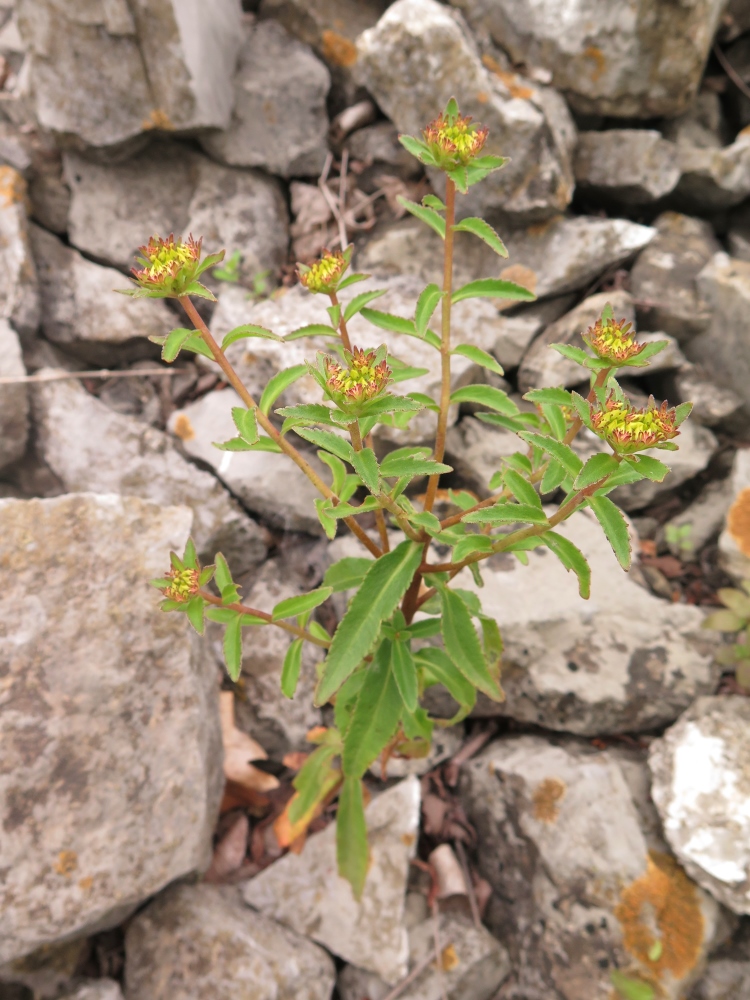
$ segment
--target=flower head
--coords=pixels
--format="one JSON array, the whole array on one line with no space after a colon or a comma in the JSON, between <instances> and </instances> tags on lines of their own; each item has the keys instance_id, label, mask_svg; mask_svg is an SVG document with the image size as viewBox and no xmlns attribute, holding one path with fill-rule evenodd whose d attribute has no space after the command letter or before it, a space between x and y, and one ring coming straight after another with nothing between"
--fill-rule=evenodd
<instances>
[{"instance_id":1,"label":"flower head","mask_svg":"<svg viewBox=\"0 0 750 1000\"><path fill-rule=\"evenodd\" d=\"M164 597L182 603L187 601L199 591L199 574L197 570L192 568L173 569L165 577L170 581L169 586L163 589Z\"/></svg>"},{"instance_id":2,"label":"flower head","mask_svg":"<svg viewBox=\"0 0 750 1000\"><path fill-rule=\"evenodd\" d=\"M298 264L298 272L301 282L311 293L324 293L329 294L336 291L339 282L348 267L352 251L348 248L343 252L338 251L333 253L326 250L321 258L316 261L310 266Z\"/></svg>"},{"instance_id":3,"label":"flower head","mask_svg":"<svg viewBox=\"0 0 750 1000\"><path fill-rule=\"evenodd\" d=\"M151 237L146 245L139 247L141 256L136 258L140 266L132 268L131 272L138 286L133 294L154 297L177 297L185 294L192 284L191 293L211 295L201 286L195 284L200 274L223 259L224 252L210 256L201 262L202 238L196 241L191 234L186 240L178 240L171 234L166 240L156 235Z\"/></svg>"},{"instance_id":4,"label":"flower head","mask_svg":"<svg viewBox=\"0 0 750 1000\"><path fill-rule=\"evenodd\" d=\"M351 353L344 352L350 367L345 368L329 356L325 358L326 389L333 400L340 405L363 403L376 397L387 387L392 373L386 362L384 350L367 352L355 347Z\"/></svg>"},{"instance_id":5,"label":"flower head","mask_svg":"<svg viewBox=\"0 0 750 1000\"><path fill-rule=\"evenodd\" d=\"M442 168L466 165L478 155L484 146L489 131L487 127L473 124L471 116L463 117L449 105L449 108L423 130L423 138L438 164Z\"/></svg>"},{"instance_id":6,"label":"flower head","mask_svg":"<svg viewBox=\"0 0 750 1000\"><path fill-rule=\"evenodd\" d=\"M592 427L597 434L609 443L614 450L620 454L629 454L659 446L679 435L676 410L669 408L666 401L657 406L652 396L645 410L632 407L628 402L610 395L604 404L590 403L590 412Z\"/></svg>"},{"instance_id":7,"label":"flower head","mask_svg":"<svg viewBox=\"0 0 750 1000\"><path fill-rule=\"evenodd\" d=\"M617 322L610 314L606 313L582 335L584 340L599 358L618 364L628 361L640 354L647 345L643 344L639 345L635 340L635 333L631 324L623 319Z\"/></svg>"}]
</instances>

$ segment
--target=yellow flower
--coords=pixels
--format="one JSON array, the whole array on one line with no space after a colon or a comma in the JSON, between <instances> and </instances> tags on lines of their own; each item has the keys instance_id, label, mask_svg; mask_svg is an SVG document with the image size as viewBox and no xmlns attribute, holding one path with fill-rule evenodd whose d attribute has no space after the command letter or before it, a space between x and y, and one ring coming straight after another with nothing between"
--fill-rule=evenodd
<instances>
[{"instance_id":1,"label":"yellow flower","mask_svg":"<svg viewBox=\"0 0 750 1000\"><path fill-rule=\"evenodd\" d=\"M351 353L346 352L350 367L345 368L331 358L325 358L326 380L327 390L335 402L347 404L360 403L374 398L387 386L392 373L384 359L378 360L376 351L364 351L355 347Z\"/></svg>"},{"instance_id":2,"label":"yellow flower","mask_svg":"<svg viewBox=\"0 0 750 1000\"><path fill-rule=\"evenodd\" d=\"M199 575L197 570L189 568L173 569L167 574L167 578L171 581L168 587L163 589L163 593L166 598L179 602L186 602L199 591Z\"/></svg>"},{"instance_id":3,"label":"yellow flower","mask_svg":"<svg viewBox=\"0 0 750 1000\"><path fill-rule=\"evenodd\" d=\"M186 294L194 294L212 299L213 295L196 280L206 270L220 262L224 256L224 251L208 256L201 262L202 238L196 241L191 234L186 240L178 240L171 234L166 240L156 235L151 237L147 244L139 248L141 256L136 258L140 266L132 268L131 272L138 288L127 293L137 296L158 297L179 297Z\"/></svg>"},{"instance_id":4,"label":"yellow flower","mask_svg":"<svg viewBox=\"0 0 750 1000\"><path fill-rule=\"evenodd\" d=\"M604 404L590 404L590 412L592 425L596 433L610 444L615 451L621 454L628 454L658 446L679 435L676 423L676 410L669 408L666 400L658 408L652 396L646 409L639 409L611 395Z\"/></svg>"},{"instance_id":5,"label":"yellow flower","mask_svg":"<svg viewBox=\"0 0 750 1000\"><path fill-rule=\"evenodd\" d=\"M600 359L611 361L615 364L626 362L640 354L646 348L645 344L639 345L635 340L635 332L630 324L623 319L618 322L610 317L604 317L600 319L582 335L584 340Z\"/></svg>"},{"instance_id":6,"label":"yellow flower","mask_svg":"<svg viewBox=\"0 0 750 1000\"><path fill-rule=\"evenodd\" d=\"M489 131L487 127L473 124L471 117L462 117L458 114L448 114L444 112L423 130L424 140L441 168L462 165L466 165L479 154L485 143Z\"/></svg>"},{"instance_id":7,"label":"yellow flower","mask_svg":"<svg viewBox=\"0 0 750 1000\"><path fill-rule=\"evenodd\" d=\"M348 266L351 253L346 251L333 253L326 250L321 258L309 266L298 264L298 273L302 284L312 293L328 293L335 292L338 284Z\"/></svg>"}]
</instances>

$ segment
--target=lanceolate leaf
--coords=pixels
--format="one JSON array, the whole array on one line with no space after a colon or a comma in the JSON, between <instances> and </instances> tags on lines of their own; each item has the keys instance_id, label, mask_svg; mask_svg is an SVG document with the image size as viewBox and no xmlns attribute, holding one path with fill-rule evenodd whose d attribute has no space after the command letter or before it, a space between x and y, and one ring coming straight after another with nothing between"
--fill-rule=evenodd
<instances>
[{"instance_id":1,"label":"lanceolate leaf","mask_svg":"<svg viewBox=\"0 0 750 1000\"><path fill-rule=\"evenodd\" d=\"M505 472L504 476L505 484L519 503L539 508L541 511L542 506L540 498L533 486L524 477L514 470L510 469Z\"/></svg>"},{"instance_id":2,"label":"lanceolate leaf","mask_svg":"<svg viewBox=\"0 0 750 1000\"><path fill-rule=\"evenodd\" d=\"M296 639L289 645L284 659L281 676L281 690L284 696L290 699L294 697L298 682L300 673L303 641L302 639Z\"/></svg>"},{"instance_id":3,"label":"lanceolate leaf","mask_svg":"<svg viewBox=\"0 0 750 1000\"><path fill-rule=\"evenodd\" d=\"M411 582L413 575L421 560L422 546L412 542L403 542L389 553L385 554L372 564L336 631L326 660L322 677L316 695L316 705L325 704L372 649L379 635L382 621L390 617Z\"/></svg>"},{"instance_id":4,"label":"lanceolate leaf","mask_svg":"<svg viewBox=\"0 0 750 1000\"><path fill-rule=\"evenodd\" d=\"M600 453L592 456L586 463L574 482L574 488L578 490L584 489L606 478L619 469L619 463L613 455Z\"/></svg>"},{"instance_id":5,"label":"lanceolate leaf","mask_svg":"<svg viewBox=\"0 0 750 1000\"><path fill-rule=\"evenodd\" d=\"M451 353L465 357L474 363L479 365L500 375L504 375L504 370L494 357L481 349L472 345L463 344L454 348Z\"/></svg>"},{"instance_id":6,"label":"lanceolate leaf","mask_svg":"<svg viewBox=\"0 0 750 1000\"><path fill-rule=\"evenodd\" d=\"M293 784L297 793L289 803L288 814L290 824L294 827L307 818L311 819L315 809L336 783L337 775L332 768L332 762L337 752L337 747L328 745L321 745L309 757L295 777Z\"/></svg>"},{"instance_id":7,"label":"lanceolate leaf","mask_svg":"<svg viewBox=\"0 0 750 1000\"><path fill-rule=\"evenodd\" d=\"M470 402L489 407L491 409L510 416L518 414L518 408L505 392L492 386L484 385L471 385L456 390L451 393L450 399L452 403Z\"/></svg>"},{"instance_id":8,"label":"lanceolate leaf","mask_svg":"<svg viewBox=\"0 0 750 1000\"><path fill-rule=\"evenodd\" d=\"M367 447L358 452L354 452L352 456L352 462L354 470L361 479L365 486L372 494L376 494L379 490L379 473L377 460L374 452L371 448Z\"/></svg>"},{"instance_id":9,"label":"lanceolate leaf","mask_svg":"<svg viewBox=\"0 0 750 1000\"><path fill-rule=\"evenodd\" d=\"M391 652L391 669L403 703L410 713L414 713L418 706L418 688L416 666L409 645L402 641L397 640L392 643Z\"/></svg>"},{"instance_id":10,"label":"lanceolate leaf","mask_svg":"<svg viewBox=\"0 0 750 1000\"><path fill-rule=\"evenodd\" d=\"M265 328L260 326L249 324L245 324L234 329L225 335L221 346L223 351L232 344L241 339L256 337L280 342L284 339Z\"/></svg>"},{"instance_id":11,"label":"lanceolate leaf","mask_svg":"<svg viewBox=\"0 0 750 1000\"><path fill-rule=\"evenodd\" d=\"M372 559L361 557L344 557L329 567L324 576L324 585L331 588L334 593L340 592L355 588L360 584L368 570L372 567L373 563Z\"/></svg>"},{"instance_id":12,"label":"lanceolate leaf","mask_svg":"<svg viewBox=\"0 0 750 1000\"><path fill-rule=\"evenodd\" d=\"M524 440L546 452L563 466L568 474L575 477L582 469L583 463L571 448L553 438L531 432L525 431L519 434Z\"/></svg>"},{"instance_id":13,"label":"lanceolate leaf","mask_svg":"<svg viewBox=\"0 0 750 1000\"><path fill-rule=\"evenodd\" d=\"M445 220L436 212L431 208L413 202L403 197L399 196L397 199L398 203L410 213L428 225L444 239L446 228Z\"/></svg>"},{"instance_id":14,"label":"lanceolate leaf","mask_svg":"<svg viewBox=\"0 0 750 1000\"><path fill-rule=\"evenodd\" d=\"M415 324L416 330L419 336L423 336L437 305L442 297L442 291L437 284L429 284L420 295L417 304L415 314Z\"/></svg>"},{"instance_id":15,"label":"lanceolate leaf","mask_svg":"<svg viewBox=\"0 0 750 1000\"><path fill-rule=\"evenodd\" d=\"M261 412L267 415L277 398L292 384L308 372L307 365L303 364L280 371L269 381L260 398L259 405Z\"/></svg>"},{"instance_id":16,"label":"lanceolate leaf","mask_svg":"<svg viewBox=\"0 0 750 1000\"><path fill-rule=\"evenodd\" d=\"M231 679L236 682L240 676L242 664L242 638L241 634L242 620L240 613L236 613L234 617L226 626L223 645L224 655L228 673Z\"/></svg>"},{"instance_id":17,"label":"lanceolate leaf","mask_svg":"<svg viewBox=\"0 0 750 1000\"><path fill-rule=\"evenodd\" d=\"M626 521L622 513L616 505L606 496L593 496L589 498L588 503L598 520L620 564L625 570L629 569L631 561L631 551L630 538Z\"/></svg>"},{"instance_id":18,"label":"lanceolate leaf","mask_svg":"<svg viewBox=\"0 0 750 1000\"><path fill-rule=\"evenodd\" d=\"M362 788L362 784L360 778L345 778L340 792L337 816L337 860L339 874L350 882L355 899L360 900L364 887L368 868L369 854Z\"/></svg>"},{"instance_id":19,"label":"lanceolate leaf","mask_svg":"<svg viewBox=\"0 0 750 1000\"><path fill-rule=\"evenodd\" d=\"M506 503L499 503L489 507L483 508L466 515L464 521L470 523L494 524L523 522L533 524L547 524L547 518L540 505L533 506L524 504Z\"/></svg>"},{"instance_id":20,"label":"lanceolate leaf","mask_svg":"<svg viewBox=\"0 0 750 1000\"><path fill-rule=\"evenodd\" d=\"M399 333L416 336L419 336L416 329L415 323L411 320L388 313L363 307L361 311L362 316L377 327Z\"/></svg>"},{"instance_id":21,"label":"lanceolate leaf","mask_svg":"<svg viewBox=\"0 0 750 1000\"><path fill-rule=\"evenodd\" d=\"M643 476L655 482L662 482L670 472L669 467L660 461L648 455L640 455L627 458L625 461L632 466Z\"/></svg>"},{"instance_id":22,"label":"lanceolate leaf","mask_svg":"<svg viewBox=\"0 0 750 1000\"><path fill-rule=\"evenodd\" d=\"M190 329L178 328L172 330L165 338L162 348L161 356L164 361L171 362L175 360L186 340L192 336L196 332Z\"/></svg>"},{"instance_id":23,"label":"lanceolate leaf","mask_svg":"<svg viewBox=\"0 0 750 1000\"><path fill-rule=\"evenodd\" d=\"M338 336L337 331L331 327L321 324L312 324L296 329L283 337L284 342L289 342L309 336L325 336L327 337Z\"/></svg>"},{"instance_id":24,"label":"lanceolate leaf","mask_svg":"<svg viewBox=\"0 0 750 1000\"><path fill-rule=\"evenodd\" d=\"M232 416L236 427L242 440L252 445L256 444L259 437L256 417L254 408L246 409L243 407L234 407L232 410Z\"/></svg>"},{"instance_id":25,"label":"lanceolate leaf","mask_svg":"<svg viewBox=\"0 0 750 1000\"><path fill-rule=\"evenodd\" d=\"M467 715L473 708L476 701L476 691L472 684L466 679L443 649L427 647L416 653L416 659L419 665L426 668L429 682L442 684L460 706L460 710L454 718L450 720L451 724L455 724Z\"/></svg>"},{"instance_id":26,"label":"lanceolate leaf","mask_svg":"<svg viewBox=\"0 0 750 1000\"><path fill-rule=\"evenodd\" d=\"M462 231L469 232L486 242L499 256L508 257L508 251L500 238L493 228L486 222L480 218L471 217L463 219L453 227L454 231Z\"/></svg>"},{"instance_id":27,"label":"lanceolate leaf","mask_svg":"<svg viewBox=\"0 0 750 1000\"><path fill-rule=\"evenodd\" d=\"M452 471L452 467L432 460L416 457L394 457L386 456L380 467L381 476L388 478L405 476L436 475Z\"/></svg>"},{"instance_id":28,"label":"lanceolate leaf","mask_svg":"<svg viewBox=\"0 0 750 1000\"><path fill-rule=\"evenodd\" d=\"M306 440L343 460L353 464L353 450L348 441L332 432L323 430L304 427L296 427L295 433Z\"/></svg>"},{"instance_id":29,"label":"lanceolate leaf","mask_svg":"<svg viewBox=\"0 0 750 1000\"><path fill-rule=\"evenodd\" d=\"M272 611L272 620L276 621L306 613L321 605L333 592L331 587L321 587L308 593L286 599L276 604Z\"/></svg>"},{"instance_id":30,"label":"lanceolate leaf","mask_svg":"<svg viewBox=\"0 0 750 1000\"><path fill-rule=\"evenodd\" d=\"M489 297L510 300L533 301L536 297L533 292L513 282L500 279L481 279L464 285L453 293L452 300L454 304L468 298Z\"/></svg>"},{"instance_id":31,"label":"lanceolate leaf","mask_svg":"<svg viewBox=\"0 0 750 1000\"><path fill-rule=\"evenodd\" d=\"M401 715L402 701L391 664L391 642L384 639L365 673L365 678L346 733L342 755L343 772L348 777L362 777L367 769L372 764L395 733Z\"/></svg>"},{"instance_id":32,"label":"lanceolate leaf","mask_svg":"<svg viewBox=\"0 0 750 1000\"><path fill-rule=\"evenodd\" d=\"M347 304L344 314L344 319L346 323L371 301L385 294L385 290L372 290L374 291L364 292L357 295Z\"/></svg>"},{"instance_id":33,"label":"lanceolate leaf","mask_svg":"<svg viewBox=\"0 0 750 1000\"><path fill-rule=\"evenodd\" d=\"M445 649L451 659L469 681L494 701L502 701L503 694L488 667L469 611L462 598L447 587L442 587L440 591L442 610L442 633Z\"/></svg>"},{"instance_id":34,"label":"lanceolate leaf","mask_svg":"<svg viewBox=\"0 0 750 1000\"><path fill-rule=\"evenodd\" d=\"M558 557L565 568L576 573L579 581L579 593L582 598L588 599L590 595L590 587L591 573L590 568L585 558L578 548L569 540L556 532L550 531L542 536L543 541Z\"/></svg>"}]
</instances>

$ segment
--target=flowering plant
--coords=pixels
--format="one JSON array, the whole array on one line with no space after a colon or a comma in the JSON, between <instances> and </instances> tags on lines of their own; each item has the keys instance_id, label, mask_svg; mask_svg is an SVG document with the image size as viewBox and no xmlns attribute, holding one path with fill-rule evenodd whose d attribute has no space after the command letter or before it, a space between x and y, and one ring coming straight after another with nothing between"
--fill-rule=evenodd
<instances>
[{"instance_id":1,"label":"flowering plant","mask_svg":"<svg viewBox=\"0 0 750 1000\"><path fill-rule=\"evenodd\" d=\"M631 327L615 320L610 307L583 337L589 349L553 344L560 353L578 362L591 383L588 397L560 388L541 388L525 394L535 410L523 411L504 391L487 384L451 388L451 359L457 354L490 371L503 374L495 358L473 345L455 344L451 328L451 306L470 297L531 301L533 293L507 280L491 277L453 288L454 234L460 230L482 240L501 258L508 254L497 232L479 217L456 220L456 196L504 165L504 158L482 154L488 131L462 117L454 100L419 138L400 137L405 149L445 174L445 201L430 193L420 204L401 199L403 207L438 233L444 244L444 284L429 284L420 295L412 317L395 316L368 306L379 293L364 292L341 304L339 294L368 276L350 272L352 247L299 267L300 282L312 293L328 297L330 327L310 326L287 335L287 340L324 333L334 338L335 350L275 375L257 402L246 389L226 355L225 348L242 337L280 337L252 324L232 330L219 346L193 304L191 296L213 297L196 279L222 255L200 259L200 242L152 239L143 252L135 294L177 298L194 327L177 329L161 340L164 360L173 361L182 349L212 357L244 404L232 410L238 436L220 447L236 451L263 449L285 453L318 489L317 514L328 538L334 538L342 524L362 543L362 553L335 561L316 590L281 602L269 613L244 605L224 556L216 554L212 566L200 567L192 542L181 557L173 554L170 575L152 582L164 593L163 610L183 612L199 633L206 617L225 626L224 648L229 675L236 681L242 668L242 631L247 627L276 627L292 636L280 678L284 695L294 697L305 642L323 648L315 704L333 706L333 724L308 734L316 746L295 778L296 792L276 826L279 838L288 845L303 836L311 821L338 795L337 834L339 870L360 896L368 866L363 776L378 757L427 755L434 727L450 725L472 712L478 692L500 702L502 639L496 622L484 613L476 593L453 586L459 573L467 568L481 588L481 563L497 552L513 553L524 563L528 550L545 545L577 579L581 597L589 597L591 571L581 551L556 528L576 511L587 506L597 518L624 570L630 566L630 542L626 520L608 495L617 486L646 478L663 481L669 467L643 450L672 447L691 405L633 408L615 380L618 370L643 365L666 344L638 345ZM519 450L505 459L488 484L491 495L481 500L464 490L448 490L449 510L436 514L440 476L453 470L444 462L450 410L462 402L482 407L479 419L518 434ZM442 377L439 398L394 390L394 378L405 370L393 354L402 335L422 340L439 355ZM435 437L430 446L397 448L384 455L375 449L379 422L407 421L424 407L435 414ZM321 403L272 408L284 390L309 370L321 389ZM389 336L388 343L371 352L351 344L347 323L358 313ZM459 707L452 719L434 718L421 704L426 689L444 685ZM333 635L316 620L314 611L338 591L351 596ZM585 424L603 441L603 450L584 462L570 445ZM296 437L314 445L332 475L325 482L294 443ZM374 516L375 531L363 527L365 513ZM436 558L435 545L451 555ZM422 495L414 488L427 479ZM439 305L439 323L430 328Z\"/></svg>"}]
</instances>

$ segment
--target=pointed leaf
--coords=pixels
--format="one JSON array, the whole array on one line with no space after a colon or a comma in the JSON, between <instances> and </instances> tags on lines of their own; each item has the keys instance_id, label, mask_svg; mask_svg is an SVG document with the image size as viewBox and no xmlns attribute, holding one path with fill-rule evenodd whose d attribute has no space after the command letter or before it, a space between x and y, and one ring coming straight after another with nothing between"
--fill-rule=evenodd
<instances>
[{"instance_id":1,"label":"pointed leaf","mask_svg":"<svg viewBox=\"0 0 750 1000\"><path fill-rule=\"evenodd\" d=\"M598 453L589 458L576 478L573 485L576 490L582 490L606 478L613 473L618 471L620 464L612 454Z\"/></svg>"},{"instance_id":2,"label":"pointed leaf","mask_svg":"<svg viewBox=\"0 0 750 1000\"><path fill-rule=\"evenodd\" d=\"M516 471L512 469L508 469L504 474L504 480L506 485L516 499L522 504L542 509L542 505L541 500L534 487L521 475Z\"/></svg>"},{"instance_id":3,"label":"pointed leaf","mask_svg":"<svg viewBox=\"0 0 750 1000\"><path fill-rule=\"evenodd\" d=\"M324 576L324 585L331 588L334 593L342 592L359 586L368 570L372 567L374 561L370 558L358 557L344 557L328 568Z\"/></svg>"},{"instance_id":4,"label":"pointed leaf","mask_svg":"<svg viewBox=\"0 0 750 1000\"><path fill-rule=\"evenodd\" d=\"M316 608L327 600L333 591L331 587L321 587L308 593L286 599L276 604L272 611L272 620L275 621L303 614Z\"/></svg>"},{"instance_id":5,"label":"pointed leaf","mask_svg":"<svg viewBox=\"0 0 750 1000\"><path fill-rule=\"evenodd\" d=\"M457 715L450 723L455 724L471 712L476 701L476 691L474 687L461 672L443 649L431 647L425 647L416 654L416 663L428 672L428 683L441 683L461 708Z\"/></svg>"},{"instance_id":6,"label":"pointed leaf","mask_svg":"<svg viewBox=\"0 0 750 1000\"><path fill-rule=\"evenodd\" d=\"M285 343L290 342L307 337L317 336L334 337L339 337L337 330L323 324L310 324L295 330L286 335L282 338Z\"/></svg>"},{"instance_id":7,"label":"pointed leaf","mask_svg":"<svg viewBox=\"0 0 750 1000\"><path fill-rule=\"evenodd\" d=\"M167 336L164 341L161 354L163 360L167 362L173 362L179 354L184 343L195 334L194 330L182 328L178 328L172 330Z\"/></svg>"},{"instance_id":8,"label":"pointed leaf","mask_svg":"<svg viewBox=\"0 0 750 1000\"><path fill-rule=\"evenodd\" d=\"M204 600L199 596L195 596L185 604L185 609L188 619L195 630L201 636L204 630Z\"/></svg>"},{"instance_id":9,"label":"pointed leaf","mask_svg":"<svg viewBox=\"0 0 750 1000\"><path fill-rule=\"evenodd\" d=\"M641 475L650 480L657 482L662 482L671 471L669 467L660 461L648 455L640 455L627 458L626 462L638 471Z\"/></svg>"},{"instance_id":10,"label":"pointed leaf","mask_svg":"<svg viewBox=\"0 0 750 1000\"><path fill-rule=\"evenodd\" d=\"M551 459L548 464L541 481L540 488L542 494L547 494L558 488L563 482L568 474L565 469L557 460Z\"/></svg>"},{"instance_id":11,"label":"pointed leaf","mask_svg":"<svg viewBox=\"0 0 750 1000\"><path fill-rule=\"evenodd\" d=\"M420 458L403 458L386 456L380 466L381 477L388 478L410 476L436 475L451 472L453 468L443 463L439 463L432 460Z\"/></svg>"},{"instance_id":12,"label":"pointed leaf","mask_svg":"<svg viewBox=\"0 0 750 1000\"><path fill-rule=\"evenodd\" d=\"M215 582L221 593L226 587L232 586L234 582L229 567L225 558L222 553L218 552L215 556Z\"/></svg>"},{"instance_id":13,"label":"pointed leaf","mask_svg":"<svg viewBox=\"0 0 750 1000\"><path fill-rule=\"evenodd\" d=\"M307 365L301 364L281 371L274 375L264 389L259 402L259 408L263 414L267 415L276 400L288 387L308 372Z\"/></svg>"},{"instance_id":14,"label":"pointed leaf","mask_svg":"<svg viewBox=\"0 0 750 1000\"><path fill-rule=\"evenodd\" d=\"M353 452L352 458L352 462L354 470L360 478L370 493L375 494L379 492L379 473L377 459L374 452L371 448L367 447L358 452Z\"/></svg>"},{"instance_id":15,"label":"pointed leaf","mask_svg":"<svg viewBox=\"0 0 750 1000\"><path fill-rule=\"evenodd\" d=\"M293 698L297 687L301 666L303 641L301 638L293 641L288 648L283 663L280 686L283 695L289 699Z\"/></svg>"},{"instance_id":16,"label":"pointed leaf","mask_svg":"<svg viewBox=\"0 0 750 1000\"><path fill-rule=\"evenodd\" d=\"M504 391L488 385L471 385L455 390L450 397L451 403L470 402L489 407L491 409L510 416L518 414L518 408Z\"/></svg>"},{"instance_id":17,"label":"pointed leaf","mask_svg":"<svg viewBox=\"0 0 750 1000\"><path fill-rule=\"evenodd\" d=\"M460 596L444 585L440 590L442 610L442 624L441 629L446 652L458 668L471 683L493 700L502 701L503 693L489 669L468 608Z\"/></svg>"},{"instance_id":18,"label":"pointed leaf","mask_svg":"<svg viewBox=\"0 0 750 1000\"><path fill-rule=\"evenodd\" d=\"M353 448L345 439L330 431L303 427L294 428L296 434L320 448L330 452L339 458L353 465Z\"/></svg>"},{"instance_id":19,"label":"pointed leaf","mask_svg":"<svg viewBox=\"0 0 750 1000\"><path fill-rule=\"evenodd\" d=\"M226 350L230 345L242 339L254 337L273 340L281 343L284 339L271 331L263 327L251 324L246 324L237 327L226 334L221 344L222 350Z\"/></svg>"},{"instance_id":20,"label":"pointed leaf","mask_svg":"<svg viewBox=\"0 0 750 1000\"><path fill-rule=\"evenodd\" d=\"M585 350L568 344L560 343L552 343L550 347L566 358L584 366L591 360L591 356Z\"/></svg>"},{"instance_id":21,"label":"pointed leaf","mask_svg":"<svg viewBox=\"0 0 750 1000\"><path fill-rule=\"evenodd\" d=\"M465 299L487 297L509 300L532 301L536 299L536 295L531 291L513 282L501 279L481 279L466 284L453 293L452 300L454 304Z\"/></svg>"},{"instance_id":22,"label":"pointed leaf","mask_svg":"<svg viewBox=\"0 0 750 1000\"><path fill-rule=\"evenodd\" d=\"M342 755L343 772L348 777L362 777L394 735L400 719L402 705L401 698L391 666L391 642L384 639L365 673L365 678L346 733Z\"/></svg>"},{"instance_id":23,"label":"pointed leaf","mask_svg":"<svg viewBox=\"0 0 750 1000\"><path fill-rule=\"evenodd\" d=\"M402 641L393 641L391 649L391 667L397 687L404 705L410 713L414 713L418 707L418 687L416 666L409 645Z\"/></svg>"},{"instance_id":24,"label":"pointed leaf","mask_svg":"<svg viewBox=\"0 0 750 1000\"><path fill-rule=\"evenodd\" d=\"M550 403L569 407L573 406L573 394L566 390L561 388L544 388L529 391L522 397L529 401L540 404L548 404Z\"/></svg>"},{"instance_id":25,"label":"pointed leaf","mask_svg":"<svg viewBox=\"0 0 750 1000\"><path fill-rule=\"evenodd\" d=\"M233 618L226 625L223 644L224 655L228 673L231 679L236 682L240 676L242 664L242 637L241 633L242 623L242 617L239 613L235 613Z\"/></svg>"},{"instance_id":26,"label":"pointed leaf","mask_svg":"<svg viewBox=\"0 0 750 1000\"><path fill-rule=\"evenodd\" d=\"M574 477L578 475L583 467L583 462L570 447L553 438L527 431L523 431L518 435L524 440L547 453L564 467L567 473Z\"/></svg>"},{"instance_id":27,"label":"pointed leaf","mask_svg":"<svg viewBox=\"0 0 750 1000\"><path fill-rule=\"evenodd\" d=\"M588 599L590 595L590 588L591 572L587 561L582 553L570 540L555 532L551 531L541 536L543 541L557 556L566 569L575 573L579 581L579 594L584 599Z\"/></svg>"},{"instance_id":28,"label":"pointed leaf","mask_svg":"<svg viewBox=\"0 0 750 1000\"><path fill-rule=\"evenodd\" d=\"M541 506L532 506L524 504L506 503L498 503L491 507L483 508L466 515L464 521L469 523L490 524L514 523L547 524L548 520Z\"/></svg>"},{"instance_id":29,"label":"pointed leaf","mask_svg":"<svg viewBox=\"0 0 750 1000\"><path fill-rule=\"evenodd\" d=\"M423 336L437 305L440 301L442 297L442 291L437 284L429 284L421 293L418 300L415 312L415 323L416 331L419 336Z\"/></svg>"},{"instance_id":30,"label":"pointed leaf","mask_svg":"<svg viewBox=\"0 0 750 1000\"><path fill-rule=\"evenodd\" d=\"M620 564L625 570L629 569L631 561L631 544L627 524L622 513L616 505L606 496L593 496L588 499L588 504L595 514Z\"/></svg>"},{"instance_id":31,"label":"pointed leaf","mask_svg":"<svg viewBox=\"0 0 750 1000\"><path fill-rule=\"evenodd\" d=\"M338 804L336 835L337 843L337 861L339 875L349 882L356 900L360 899L364 888L369 862L369 851L361 780L357 778L344 778Z\"/></svg>"},{"instance_id":32,"label":"pointed leaf","mask_svg":"<svg viewBox=\"0 0 750 1000\"><path fill-rule=\"evenodd\" d=\"M233 407L231 412L236 427L242 440L252 445L257 444L259 437L256 415L254 409L247 409L243 407Z\"/></svg>"},{"instance_id":33,"label":"pointed leaf","mask_svg":"<svg viewBox=\"0 0 750 1000\"><path fill-rule=\"evenodd\" d=\"M354 316L362 310L362 308L375 299L385 294L385 289L381 290L374 290L361 293L354 297L346 306L344 314L344 319L346 323Z\"/></svg>"},{"instance_id":34,"label":"pointed leaf","mask_svg":"<svg viewBox=\"0 0 750 1000\"><path fill-rule=\"evenodd\" d=\"M480 218L469 217L462 220L453 226L454 231L462 231L469 232L481 239L488 245L499 255L503 257L508 257L508 251L497 233L487 222Z\"/></svg>"},{"instance_id":35,"label":"pointed leaf","mask_svg":"<svg viewBox=\"0 0 750 1000\"><path fill-rule=\"evenodd\" d=\"M379 328L408 335L419 336L416 329L415 323L411 320L388 313L366 308L361 309L361 315L371 323Z\"/></svg>"},{"instance_id":36,"label":"pointed leaf","mask_svg":"<svg viewBox=\"0 0 750 1000\"><path fill-rule=\"evenodd\" d=\"M426 206L420 205L399 195L396 200L404 209L429 226L443 239L445 239L446 224L444 219L435 211L431 208Z\"/></svg>"},{"instance_id":37,"label":"pointed leaf","mask_svg":"<svg viewBox=\"0 0 750 1000\"><path fill-rule=\"evenodd\" d=\"M499 375L504 375L504 370L494 357L481 349L472 345L463 344L456 347L451 351L451 354L465 357L474 363Z\"/></svg>"}]
</instances>

